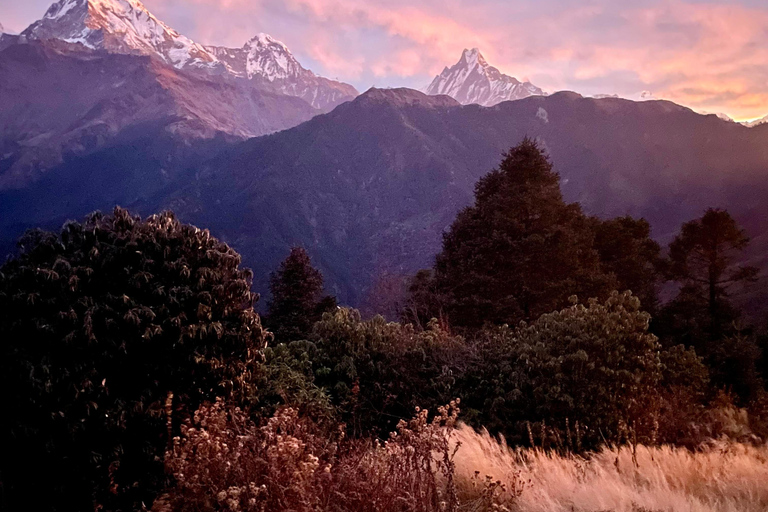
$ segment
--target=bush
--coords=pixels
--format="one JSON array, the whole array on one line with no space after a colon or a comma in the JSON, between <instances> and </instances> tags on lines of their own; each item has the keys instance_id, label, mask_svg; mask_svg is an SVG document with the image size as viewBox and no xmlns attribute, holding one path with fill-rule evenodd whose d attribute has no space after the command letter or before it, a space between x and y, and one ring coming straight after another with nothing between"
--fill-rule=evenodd
<instances>
[{"instance_id":1,"label":"bush","mask_svg":"<svg viewBox=\"0 0 768 512\"><path fill-rule=\"evenodd\" d=\"M441 408L431 421L426 410L420 410L412 420L401 422L386 443L346 440L341 431L327 441L314 425L289 408L281 409L261 427L257 427L240 409L227 407L220 399L215 404L202 406L182 429L182 435L174 439L173 447L166 455L166 465L176 483L152 508L156 511L276 511L289 510L299 512L322 510L344 512L370 511L375 512L410 512L455 511L457 504L453 483L453 452L449 437L459 411L456 403Z\"/></svg>"},{"instance_id":2,"label":"bush","mask_svg":"<svg viewBox=\"0 0 768 512\"><path fill-rule=\"evenodd\" d=\"M150 501L164 480L162 456L169 440L165 408L191 412L203 401L224 395L243 402L253 394L252 382L266 338L254 309L250 272L239 267L240 255L205 231L181 223L169 212L142 220L119 208L111 215L92 214L83 223L69 222L58 234L33 231L20 240L20 254L0 268L0 378L6 393L6 410L14 412L0 416L0 467L9 508L38 510L137 509Z\"/></svg>"},{"instance_id":3,"label":"bush","mask_svg":"<svg viewBox=\"0 0 768 512\"><path fill-rule=\"evenodd\" d=\"M657 338L647 332L649 316L640 310L639 300L627 292L622 294L614 293L604 304L592 299L587 305L577 304L564 310L544 315L531 325L522 324L516 330L505 326L484 333L478 345L478 358L464 382L466 402L477 411L474 418L493 431L504 433L512 442L523 443L529 440L528 422L540 422L530 434L540 433L545 442L574 446L577 439L586 447L599 445L603 440L620 441L629 433L652 436L661 371Z\"/></svg>"},{"instance_id":4,"label":"bush","mask_svg":"<svg viewBox=\"0 0 768 512\"><path fill-rule=\"evenodd\" d=\"M394 429L398 421L409 416L414 407L420 404L427 407L435 407L450 400L454 394L458 376L463 372L466 350L463 339L452 335L440 328L436 322L430 323L425 330L417 330L413 326L387 322L380 316L364 322L356 310L340 309L333 313L328 313L314 326L312 351L316 350L312 371L316 384L327 391L338 411L340 420L346 423L354 436L365 436L371 433L385 433Z\"/></svg>"}]
</instances>

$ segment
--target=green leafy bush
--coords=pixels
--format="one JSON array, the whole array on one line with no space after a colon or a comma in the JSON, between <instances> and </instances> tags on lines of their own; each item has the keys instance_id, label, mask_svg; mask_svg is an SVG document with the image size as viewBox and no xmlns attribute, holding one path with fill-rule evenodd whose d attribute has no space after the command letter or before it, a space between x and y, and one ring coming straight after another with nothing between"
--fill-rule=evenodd
<instances>
[{"instance_id":1,"label":"green leafy bush","mask_svg":"<svg viewBox=\"0 0 768 512\"><path fill-rule=\"evenodd\" d=\"M450 400L465 361L466 346L462 338L450 334L433 322L424 330L417 330L413 326L387 322L379 316L364 322L356 310L340 309L333 313L328 313L315 325L312 337L313 345L317 352L312 371L317 385L326 389L338 411L339 416L354 435L364 435L372 432L385 433L391 431L400 419L407 418L416 405L435 407Z\"/></svg>"},{"instance_id":2,"label":"green leafy bush","mask_svg":"<svg viewBox=\"0 0 768 512\"><path fill-rule=\"evenodd\" d=\"M584 446L596 446L605 439L618 441L630 431L651 436L658 399L658 386L662 376L657 338L647 332L650 316L640 310L639 300L627 292L622 294L614 293L603 303L594 300L542 316L530 325L522 324L516 328L504 326L485 332L478 343L478 355L464 382L465 404L476 410L474 418L492 431L504 433L514 444L528 441L527 422L538 423L531 433L538 436L539 430L544 441L566 445L569 437L574 445L576 438Z\"/></svg>"}]
</instances>

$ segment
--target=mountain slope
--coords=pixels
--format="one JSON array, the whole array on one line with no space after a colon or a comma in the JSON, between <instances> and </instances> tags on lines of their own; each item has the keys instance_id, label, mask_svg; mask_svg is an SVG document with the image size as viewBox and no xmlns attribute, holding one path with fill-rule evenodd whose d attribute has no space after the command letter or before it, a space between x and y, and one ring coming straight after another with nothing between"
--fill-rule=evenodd
<instances>
[{"instance_id":1,"label":"mountain slope","mask_svg":"<svg viewBox=\"0 0 768 512\"><path fill-rule=\"evenodd\" d=\"M588 212L603 216L632 215L645 217L653 224L655 237L667 242L685 221L697 217L709 206L727 206L756 234L768 226L768 130L746 128L663 101L637 103L618 99L595 100L564 92L548 97L533 97L488 108L458 105L447 97L431 97L409 90L372 90L356 99L291 130L245 142L205 165L197 173L199 179L165 199L146 205L149 210L171 207L190 220L209 227L235 244L256 271L261 290L266 286L266 276L291 244L308 246L343 299L360 304L380 274L406 274L429 265L441 242L441 235L461 208L471 203L475 181L496 166L502 153L527 135L537 137L548 150L562 178L562 187L567 200L580 201Z\"/></svg>"},{"instance_id":2,"label":"mountain slope","mask_svg":"<svg viewBox=\"0 0 768 512\"><path fill-rule=\"evenodd\" d=\"M259 35L240 49L205 47L178 33L149 12L139 0L59 0L49 8L44 17L31 25L21 35L21 41L56 39L71 43L79 43L89 48L112 52L155 56L173 68L213 75L243 78L256 81L255 85L270 91L301 98L319 110L329 109L356 96L357 92L352 86L319 77L303 68L284 45L266 35Z\"/></svg>"},{"instance_id":3,"label":"mountain slope","mask_svg":"<svg viewBox=\"0 0 768 512\"><path fill-rule=\"evenodd\" d=\"M161 125L182 143L215 137L218 132L241 138L257 136L294 126L315 116L317 111L300 99L254 88L244 82L226 81L173 69L149 57L106 53L54 40L10 46L0 53L0 189L24 186L63 161L66 155L85 155L106 145L122 131L136 125L149 122Z\"/></svg>"},{"instance_id":4,"label":"mountain slope","mask_svg":"<svg viewBox=\"0 0 768 512\"><path fill-rule=\"evenodd\" d=\"M521 82L515 78L501 73L498 69L489 65L478 49L474 48L470 50L465 49L458 63L450 68L445 68L424 91L429 95L449 95L464 105L477 104L485 106L492 106L504 101L515 100L535 95L543 95L544 91L528 82Z\"/></svg>"},{"instance_id":5,"label":"mountain slope","mask_svg":"<svg viewBox=\"0 0 768 512\"><path fill-rule=\"evenodd\" d=\"M700 216L707 206L726 207L754 234L768 233L768 125L749 129L663 101L635 102L618 99L587 99L571 92L532 97L487 108L475 105L463 106L447 96L429 96L410 90L374 90L290 130L231 145L224 143L211 148L212 159L198 163L192 157L150 190L139 180L128 188L106 182L94 188L89 180L103 167L128 172L122 163L128 150L116 149L69 161L51 173L72 190L66 199L51 198L51 184L0 193L0 238L10 239L34 210L35 224L57 225L63 218L85 214L89 209L110 207L113 200L146 213L172 208L184 220L212 230L244 255L244 264L255 270L257 291L267 291L268 276L294 243L305 246L323 271L331 290L347 303L361 305L380 276L402 276L429 265L440 246L442 234L462 208L471 203L475 181L497 165L503 152L527 135L537 138L547 149L560 175L565 198L581 202L588 213L606 217L627 214L646 217L653 225L655 238L667 243L684 221ZM754 239L753 262L767 268L768 241L765 236ZM144 164L153 175L163 176L160 153Z\"/></svg>"}]
</instances>

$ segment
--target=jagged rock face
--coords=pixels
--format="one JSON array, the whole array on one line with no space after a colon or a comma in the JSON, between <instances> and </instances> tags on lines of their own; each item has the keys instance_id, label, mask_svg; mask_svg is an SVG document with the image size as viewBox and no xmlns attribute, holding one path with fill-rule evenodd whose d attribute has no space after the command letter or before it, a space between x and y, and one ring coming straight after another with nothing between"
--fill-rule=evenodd
<instances>
[{"instance_id":1,"label":"jagged rock face","mask_svg":"<svg viewBox=\"0 0 768 512\"><path fill-rule=\"evenodd\" d=\"M325 111L356 96L357 92L352 86L320 77L302 67L285 45L262 33L239 49L203 46L178 33L153 15L137 0L59 0L50 7L43 18L26 29L21 35L22 41L56 39L71 43L79 43L91 49L103 49L117 53L131 53L156 56L174 68L236 78L245 78L270 91L301 98L315 108Z\"/></svg>"},{"instance_id":2,"label":"jagged rock face","mask_svg":"<svg viewBox=\"0 0 768 512\"><path fill-rule=\"evenodd\" d=\"M465 49L458 63L450 68L445 68L443 72L434 79L425 92L431 95L448 95L463 104L477 104L485 106L492 106L505 101L516 100L531 96L544 95L543 90L528 82L521 82L515 78L501 73L497 68L490 66L477 48L470 50Z\"/></svg>"},{"instance_id":3,"label":"jagged rock face","mask_svg":"<svg viewBox=\"0 0 768 512\"><path fill-rule=\"evenodd\" d=\"M202 46L175 31L154 16L137 0L59 0L50 7L42 19L34 23L21 34L22 39L35 39L39 40L56 39L71 43L79 43L91 49L104 49L120 53L136 53L148 55L156 55L169 64L179 69L186 68L215 68L221 65L213 55Z\"/></svg>"},{"instance_id":4,"label":"jagged rock face","mask_svg":"<svg viewBox=\"0 0 768 512\"><path fill-rule=\"evenodd\" d=\"M320 77L302 67L285 45L266 34L261 33L252 39L239 49L233 49L222 47L209 47L210 52L225 65L230 74L254 81L288 95L300 97L316 108L327 111L341 103L357 96L357 91L350 85Z\"/></svg>"}]
</instances>

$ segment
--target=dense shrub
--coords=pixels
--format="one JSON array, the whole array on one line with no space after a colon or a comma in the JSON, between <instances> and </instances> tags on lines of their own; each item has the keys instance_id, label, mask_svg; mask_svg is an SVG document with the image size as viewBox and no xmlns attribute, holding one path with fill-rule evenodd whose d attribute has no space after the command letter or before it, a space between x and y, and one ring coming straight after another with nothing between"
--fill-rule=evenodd
<instances>
[{"instance_id":1,"label":"dense shrub","mask_svg":"<svg viewBox=\"0 0 768 512\"><path fill-rule=\"evenodd\" d=\"M662 377L657 338L647 332L649 316L640 310L639 300L628 293L615 293L603 303L594 300L543 316L530 325L523 324L517 328L501 327L486 331L479 342L477 358L465 380L465 404L477 410L474 418L492 431L504 433L513 443L528 441L527 422L538 423L532 434L540 433L544 441L566 445L575 438L586 447L595 446L604 440L621 441L630 431L651 436L658 402L658 385Z\"/></svg>"},{"instance_id":2,"label":"dense shrub","mask_svg":"<svg viewBox=\"0 0 768 512\"><path fill-rule=\"evenodd\" d=\"M313 365L312 371L316 385L326 389L338 411L340 419L347 424L351 433L355 436L390 432L400 419L408 417L413 408L418 405L434 408L454 396L457 378L462 372L465 361L466 347L462 338L449 334L433 321L423 331L412 326L386 322L381 316L364 322L356 310L340 309L333 313L328 313L316 324L312 335Z\"/></svg>"},{"instance_id":3,"label":"dense shrub","mask_svg":"<svg viewBox=\"0 0 768 512\"><path fill-rule=\"evenodd\" d=\"M205 231L181 223L169 212L142 220L119 208L111 215L92 214L83 223L69 222L58 234L33 231L20 240L20 254L0 268L0 377L5 394L5 410L13 413L0 415L0 465L7 504L12 510L86 510L102 507L112 510L134 510L149 502L164 480L161 458L167 443L166 408L183 411L220 395L243 401L254 393L251 383L266 338L254 309L250 272L240 268L240 255Z\"/></svg>"}]
</instances>

